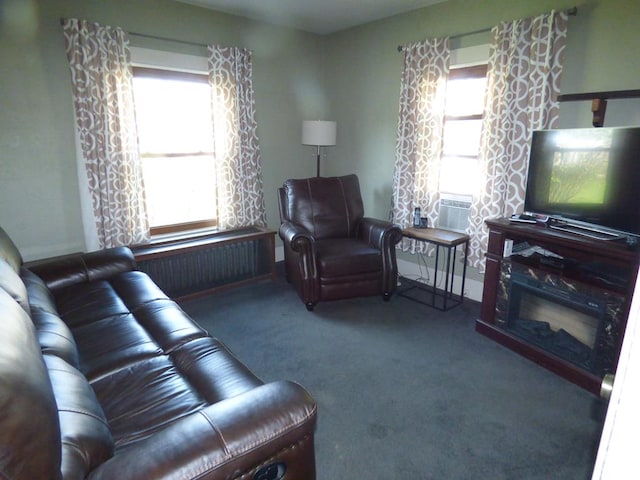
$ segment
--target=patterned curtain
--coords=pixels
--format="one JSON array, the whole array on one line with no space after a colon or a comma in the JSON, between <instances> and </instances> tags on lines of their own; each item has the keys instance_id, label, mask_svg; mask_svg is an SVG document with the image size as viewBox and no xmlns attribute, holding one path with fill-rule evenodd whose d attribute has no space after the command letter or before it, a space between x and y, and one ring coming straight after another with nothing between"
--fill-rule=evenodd
<instances>
[{"instance_id":1,"label":"patterned curtain","mask_svg":"<svg viewBox=\"0 0 640 480\"><path fill-rule=\"evenodd\" d=\"M119 28L106 27L76 19L68 19L63 22L63 29L71 72L77 131L91 196L99 247L104 248L145 242L150 238L144 193L141 165L138 152L132 89L132 78L127 34Z\"/></svg>"},{"instance_id":2,"label":"patterned curtain","mask_svg":"<svg viewBox=\"0 0 640 480\"><path fill-rule=\"evenodd\" d=\"M396 148L396 156L393 181L393 194L391 212L391 220L404 228L412 226L414 207L421 207L421 216L428 217L430 226L436 223L439 200L439 176L442 147L446 85L449 70L450 48L448 38L439 38L403 46L403 64ZM418 252L423 253L427 251L426 243L404 238L399 245L402 251Z\"/></svg>"},{"instance_id":3,"label":"patterned curtain","mask_svg":"<svg viewBox=\"0 0 640 480\"><path fill-rule=\"evenodd\" d=\"M266 218L260 155L255 116L255 107L252 77L252 65L251 52L243 48L209 46L209 75L212 94L214 137L214 151L216 162L218 205L218 220L220 228L226 229L252 225L266 226Z\"/></svg>"},{"instance_id":4,"label":"patterned curtain","mask_svg":"<svg viewBox=\"0 0 640 480\"><path fill-rule=\"evenodd\" d=\"M488 79L480 154L482 174L486 179L485 186L472 204L468 232L471 236L469 264L484 271L484 254L487 248L488 233L483 220L490 218L509 216L523 209L531 134L533 130L555 128L559 115L559 106L557 100L562 69L562 56L565 46L567 31L567 14L563 12L553 12L536 17L502 23L491 30L493 38L488 67Z\"/></svg>"}]
</instances>

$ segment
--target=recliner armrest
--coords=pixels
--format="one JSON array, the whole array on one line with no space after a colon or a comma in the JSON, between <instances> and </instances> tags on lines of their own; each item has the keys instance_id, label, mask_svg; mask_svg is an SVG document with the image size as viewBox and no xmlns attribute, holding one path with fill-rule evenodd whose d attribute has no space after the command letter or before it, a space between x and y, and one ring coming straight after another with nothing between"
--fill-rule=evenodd
<instances>
[{"instance_id":1,"label":"recliner armrest","mask_svg":"<svg viewBox=\"0 0 640 480\"><path fill-rule=\"evenodd\" d=\"M361 220L359 227L359 236L363 241L367 241L371 246L380 249L391 247L395 246L402 238L402 232L399 226L390 222L368 217L366 217Z\"/></svg>"},{"instance_id":2,"label":"recliner armrest","mask_svg":"<svg viewBox=\"0 0 640 480\"><path fill-rule=\"evenodd\" d=\"M314 479L313 435L317 406L306 390L293 382L281 381L263 385L238 396L221 401L182 419L127 447L92 471L90 476L91 480L171 478L189 479L254 478L255 471L265 464L283 462L287 471L287 478ZM295 456L290 452L298 450Z\"/></svg>"},{"instance_id":3,"label":"recliner armrest","mask_svg":"<svg viewBox=\"0 0 640 480\"><path fill-rule=\"evenodd\" d=\"M305 252L312 253L315 249L315 239L311 233L305 229L288 221L284 221L281 225L279 230L279 234L282 240L290 245L293 250L300 253Z\"/></svg>"},{"instance_id":4,"label":"recliner armrest","mask_svg":"<svg viewBox=\"0 0 640 480\"><path fill-rule=\"evenodd\" d=\"M37 275L44 281L49 289L55 290L79 283L107 279L119 273L136 269L136 263L131 250L127 247L117 247L86 253L81 253L41 260L28 263L23 265Z\"/></svg>"}]
</instances>

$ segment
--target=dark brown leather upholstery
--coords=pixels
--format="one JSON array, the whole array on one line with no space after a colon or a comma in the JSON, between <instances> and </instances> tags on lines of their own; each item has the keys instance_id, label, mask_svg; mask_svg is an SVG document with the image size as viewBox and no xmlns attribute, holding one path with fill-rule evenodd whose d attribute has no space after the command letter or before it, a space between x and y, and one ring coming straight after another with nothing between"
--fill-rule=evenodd
<instances>
[{"instance_id":1,"label":"dark brown leather upholstery","mask_svg":"<svg viewBox=\"0 0 640 480\"><path fill-rule=\"evenodd\" d=\"M196 324L143 273L134 270L136 265L129 249L123 248L72 256L26 266L10 238L0 228L0 337L4 345L0 349L0 477L15 479L237 479L278 478L293 480L315 480L314 433L316 403L300 385L285 381L264 384L221 343ZM266 470L285 476L266 476Z\"/></svg>"},{"instance_id":2,"label":"dark brown leather upholstery","mask_svg":"<svg viewBox=\"0 0 640 480\"><path fill-rule=\"evenodd\" d=\"M284 244L285 262L287 279L295 286L301 298L310 311L320 301L379 294L388 300L396 288L397 280L397 270L395 246L401 239L401 231L399 227L388 222L365 217L358 179L355 174L339 177L319 177L287 180L278 191L281 223L279 234Z\"/></svg>"}]
</instances>

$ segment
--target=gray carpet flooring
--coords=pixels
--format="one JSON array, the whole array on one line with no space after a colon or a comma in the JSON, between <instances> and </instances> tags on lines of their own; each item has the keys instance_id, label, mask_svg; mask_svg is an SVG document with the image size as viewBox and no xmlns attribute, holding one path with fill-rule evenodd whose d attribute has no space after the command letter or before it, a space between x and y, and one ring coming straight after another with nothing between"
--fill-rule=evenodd
<instances>
[{"instance_id":1,"label":"gray carpet flooring","mask_svg":"<svg viewBox=\"0 0 640 480\"><path fill-rule=\"evenodd\" d=\"M479 304L469 301L445 313L395 295L387 304L377 297L359 298L318 304L313 312L308 312L291 286L282 279L259 283L184 302L182 307L209 332L220 339L264 381L291 379L305 386L318 402L318 424L316 432L317 480L362 479L441 479L585 480L590 478L600 435L605 406L596 397L475 332L473 323L479 314Z\"/></svg>"}]
</instances>

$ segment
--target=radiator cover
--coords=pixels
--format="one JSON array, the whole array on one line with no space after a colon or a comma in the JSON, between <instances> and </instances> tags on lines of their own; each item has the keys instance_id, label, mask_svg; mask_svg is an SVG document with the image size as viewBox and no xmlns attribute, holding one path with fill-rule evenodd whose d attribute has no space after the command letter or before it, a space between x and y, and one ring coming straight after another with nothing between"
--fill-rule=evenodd
<instances>
[{"instance_id":1,"label":"radiator cover","mask_svg":"<svg viewBox=\"0 0 640 480\"><path fill-rule=\"evenodd\" d=\"M275 277L274 232L258 227L240 229L184 239L180 239L140 246L132 248L140 271L146 272L168 296L179 300L252 281Z\"/></svg>"}]
</instances>

